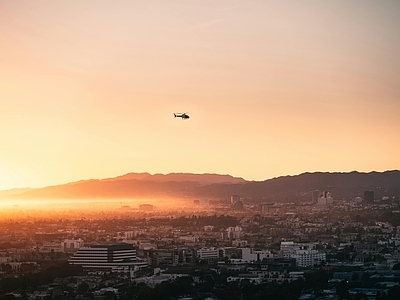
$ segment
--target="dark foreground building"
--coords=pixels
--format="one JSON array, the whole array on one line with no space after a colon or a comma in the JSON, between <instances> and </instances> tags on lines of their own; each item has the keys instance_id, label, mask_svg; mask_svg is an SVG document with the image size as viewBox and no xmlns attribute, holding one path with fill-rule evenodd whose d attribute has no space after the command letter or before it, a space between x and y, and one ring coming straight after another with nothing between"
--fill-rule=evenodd
<instances>
[{"instance_id":1,"label":"dark foreground building","mask_svg":"<svg viewBox=\"0 0 400 300\"><path fill-rule=\"evenodd\" d=\"M132 244L116 244L114 245L94 245L87 247L80 248L75 255L68 260L70 265L79 265L83 267L83 269L90 270L110 270L118 268L126 268L133 269L136 267L142 268L147 266L147 262L138 261L136 255L136 250Z\"/></svg>"},{"instance_id":2,"label":"dark foreground building","mask_svg":"<svg viewBox=\"0 0 400 300\"><path fill-rule=\"evenodd\" d=\"M374 201L374 191L368 190L370 191L364 191L364 202L369 203L373 203Z\"/></svg>"}]
</instances>

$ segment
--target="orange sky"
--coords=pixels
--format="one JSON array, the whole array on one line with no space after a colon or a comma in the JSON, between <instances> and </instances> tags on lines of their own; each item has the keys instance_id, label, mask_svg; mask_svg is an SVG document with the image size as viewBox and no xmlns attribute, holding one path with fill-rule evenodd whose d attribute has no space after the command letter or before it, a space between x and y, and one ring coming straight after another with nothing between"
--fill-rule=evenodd
<instances>
[{"instance_id":1,"label":"orange sky","mask_svg":"<svg viewBox=\"0 0 400 300\"><path fill-rule=\"evenodd\" d=\"M98 0L30 1L0 1L0 189L26 186L37 187L84 179L111 177L130 172L170 173L181 172L229 174L251 180L262 180L277 176L313 171L362 171L400 169L400 34L400 2L364 0L322 1L102 1ZM191 119L184 121L173 117L173 112L190 112Z\"/></svg>"}]
</instances>

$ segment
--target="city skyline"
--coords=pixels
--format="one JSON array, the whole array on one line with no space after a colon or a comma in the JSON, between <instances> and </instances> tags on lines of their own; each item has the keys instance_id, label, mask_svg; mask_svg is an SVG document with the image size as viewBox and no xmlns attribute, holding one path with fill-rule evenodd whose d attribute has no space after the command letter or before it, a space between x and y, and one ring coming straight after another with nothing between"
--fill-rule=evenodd
<instances>
[{"instance_id":1,"label":"city skyline","mask_svg":"<svg viewBox=\"0 0 400 300\"><path fill-rule=\"evenodd\" d=\"M40 187L93 178L107 178L132 172L167 173L205 173L228 174L248 180L264 180L275 177L312 172L382 171L400 169L400 140L398 136L400 105L400 90L396 79L400 70L399 1L332 1L278 2L214 1L165 3L161 1L70 1L63 3L49 1L0 3L0 133L2 140L0 151L0 190L21 187ZM174 119L174 113L190 113L189 120Z\"/></svg>"}]
</instances>

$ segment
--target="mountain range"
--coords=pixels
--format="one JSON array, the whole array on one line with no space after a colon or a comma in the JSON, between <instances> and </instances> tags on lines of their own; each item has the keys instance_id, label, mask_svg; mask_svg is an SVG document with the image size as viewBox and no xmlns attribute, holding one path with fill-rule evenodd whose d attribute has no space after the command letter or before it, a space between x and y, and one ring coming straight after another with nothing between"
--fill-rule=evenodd
<instances>
[{"instance_id":1,"label":"mountain range","mask_svg":"<svg viewBox=\"0 0 400 300\"><path fill-rule=\"evenodd\" d=\"M262 181L247 181L242 178L234 177L230 175L208 174L174 173L168 174L130 173L113 178L85 180L59 185L33 189L16 189L4 191L0 191L0 198L5 199L82 199L149 198L212 199L228 199L232 195L238 195L245 198L263 201L302 201L311 199L311 191L317 189L321 191L326 190L331 191L334 199L362 197L365 190L373 190L376 197L389 196L398 196L400 185L400 170L364 173L354 171L346 173L330 173L326 172L304 173L299 175L278 177Z\"/></svg>"}]
</instances>

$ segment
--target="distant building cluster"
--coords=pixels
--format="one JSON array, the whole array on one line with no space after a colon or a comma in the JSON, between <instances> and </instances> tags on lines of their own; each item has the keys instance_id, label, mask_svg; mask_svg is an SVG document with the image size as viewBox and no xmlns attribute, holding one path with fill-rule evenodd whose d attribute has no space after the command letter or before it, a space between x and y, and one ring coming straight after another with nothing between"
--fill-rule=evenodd
<instances>
[{"instance_id":1,"label":"distant building cluster","mask_svg":"<svg viewBox=\"0 0 400 300\"><path fill-rule=\"evenodd\" d=\"M154 206L150 204L143 204L139 205L139 210L144 211L152 211L154 208Z\"/></svg>"},{"instance_id":2,"label":"distant building cluster","mask_svg":"<svg viewBox=\"0 0 400 300\"><path fill-rule=\"evenodd\" d=\"M241 196L236 195L232 195L230 198L230 204L232 209L236 211L243 211L244 207L244 200L239 197Z\"/></svg>"},{"instance_id":3,"label":"distant building cluster","mask_svg":"<svg viewBox=\"0 0 400 300\"><path fill-rule=\"evenodd\" d=\"M202 198L204 199L199 199L193 200L193 204L196 206L208 206L210 203L209 199L206 199Z\"/></svg>"},{"instance_id":4,"label":"distant building cluster","mask_svg":"<svg viewBox=\"0 0 400 300\"><path fill-rule=\"evenodd\" d=\"M78 216L74 219L5 221L0 224L0 242L2 246L0 253L0 280L37 273L52 265L65 265L68 270L82 270L69 266L81 266L86 273L76 278L58 278L52 283L29 292L27 299L76 299L85 298L85 293L72 296L72 292L86 286L95 299L131 299L131 294L122 294L132 288L145 288L159 289L161 284L181 284L193 290L201 285L206 292L196 291L198 298L212 297L219 299L217 294L224 284L229 288L250 286L262 289L279 285L285 290L291 283L301 284L318 274L327 273L326 282L314 289L304 288L292 299L355 299L361 292L369 295L371 299L384 299L378 295L389 294L390 288L400 286L400 231L398 190L378 187L365 191L355 191L352 198L340 200L340 189L335 186L319 190L307 190L297 197L303 197L304 201L269 201L268 197L258 199L242 198L238 195L231 195L219 200L199 199L189 203L191 211L161 211L149 204L140 204L139 209L119 210L117 215L95 219ZM340 290L344 285L348 285L348 294L339 296ZM241 282L235 285L231 282Z\"/></svg>"},{"instance_id":5,"label":"distant building cluster","mask_svg":"<svg viewBox=\"0 0 400 300\"><path fill-rule=\"evenodd\" d=\"M333 204L332 192L328 191L313 190L311 193L311 200L316 206L317 207L321 209L325 208L328 206ZM368 190L363 192L363 197L356 197L354 198L355 202L362 203L360 202L369 203L374 203L375 199L375 194L373 190ZM395 196L393 196L394 200L397 201L398 197L398 189L394 190ZM381 198L383 199L381 200L389 200L389 197L385 196Z\"/></svg>"},{"instance_id":6,"label":"distant building cluster","mask_svg":"<svg viewBox=\"0 0 400 300\"><path fill-rule=\"evenodd\" d=\"M234 226L236 227L229 227L221 233L221 239L224 240L233 240L240 239L242 234L242 227L238 226Z\"/></svg>"},{"instance_id":7,"label":"distant building cluster","mask_svg":"<svg viewBox=\"0 0 400 300\"><path fill-rule=\"evenodd\" d=\"M316 204L316 208L319 209L327 209L328 207L333 205L333 201L332 194L330 191L323 191L318 198L318 202Z\"/></svg>"},{"instance_id":8,"label":"distant building cluster","mask_svg":"<svg viewBox=\"0 0 400 300\"><path fill-rule=\"evenodd\" d=\"M286 207L280 204L273 203L267 202L269 203L262 203L258 204L258 209L261 213L266 214L278 214L285 213L286 211Z\"/></svg>"},{"instance_id":9,"label":"distant building cluster","mask_svg":"<svg viewBox=\"0 0 400 300\"><path fill-rule=\"evenodd\" d=\"M289 242L281 242L280 250L278 255L284 258L291 258L296 260L296 266L301 267L308 267L316 265L320 265L324 261L326 261L326 255L323 251L318 251L315 249L316 245L314 244L295 243L291 241Z\"/></svg>"}]
</instances>

